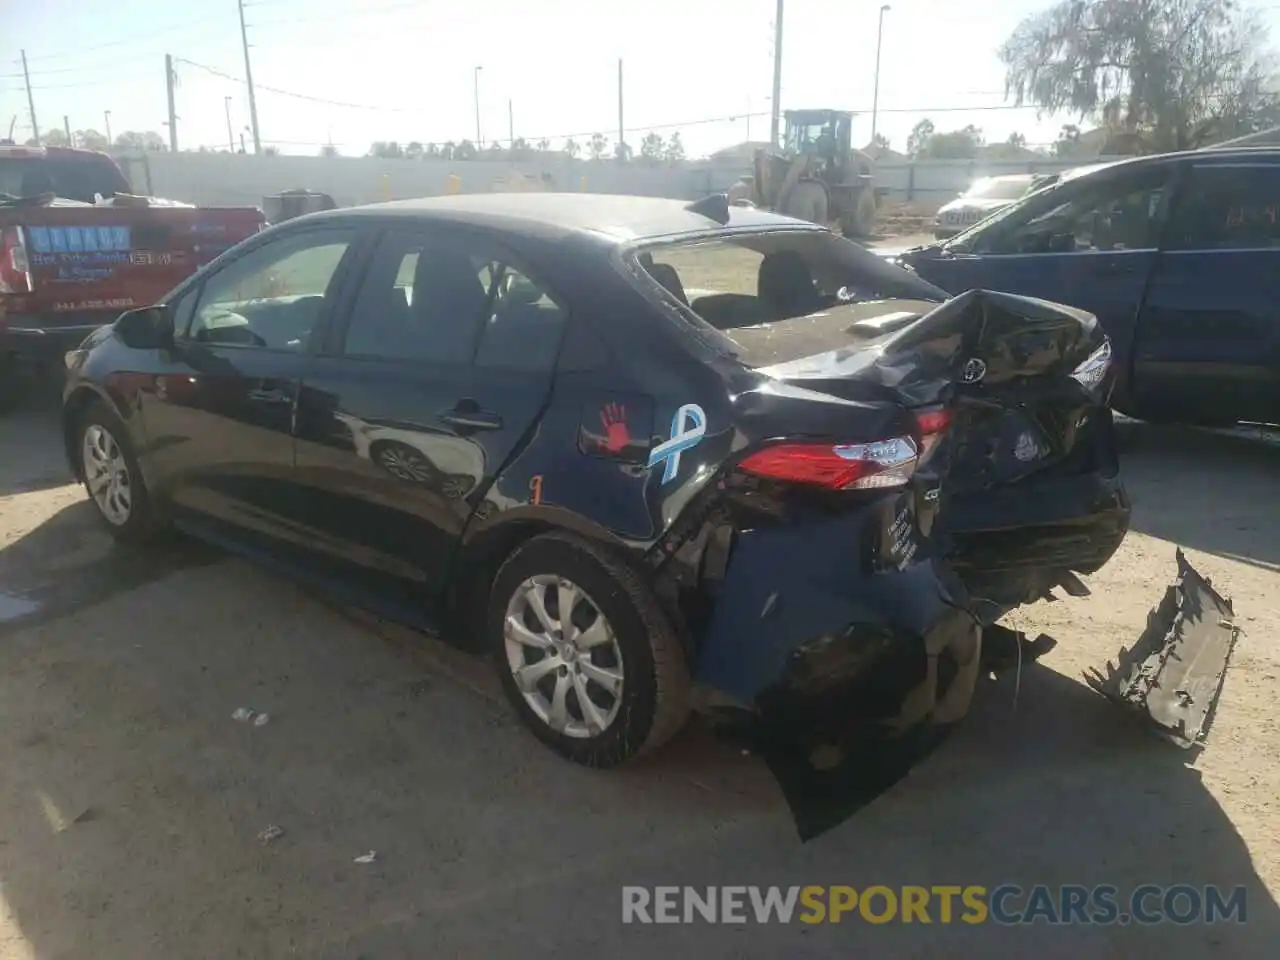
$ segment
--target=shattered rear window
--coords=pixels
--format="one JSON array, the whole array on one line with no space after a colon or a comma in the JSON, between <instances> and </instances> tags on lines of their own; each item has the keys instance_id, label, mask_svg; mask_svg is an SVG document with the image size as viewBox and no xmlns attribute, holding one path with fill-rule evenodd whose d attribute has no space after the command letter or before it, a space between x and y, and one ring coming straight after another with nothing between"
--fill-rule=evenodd
<instances>
[{"instance_id":1,"label":"shattered rear window","mask_svg":"<svg viewBox=\"0 0 1280 960\"><path fill-rule=\"evenodd\" d=\"M685 321L697 325L704 337L723 350L741 355L745 341L735 332L773 328L785 335L785 327L815 314L893 299L942 302L948 295L912 273L891 264L878 255L825 230L786 229L739 233L647 245L631 252L633 276L648 281Z\"/></svg>"}]
</instances>

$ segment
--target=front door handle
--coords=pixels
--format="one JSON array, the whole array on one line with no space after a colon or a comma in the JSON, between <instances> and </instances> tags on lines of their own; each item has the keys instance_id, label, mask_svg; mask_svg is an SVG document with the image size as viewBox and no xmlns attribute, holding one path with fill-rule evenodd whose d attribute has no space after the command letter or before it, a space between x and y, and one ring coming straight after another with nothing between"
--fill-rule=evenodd
<instances>
[{"instance_id":1,"label":"front door handle","mask_svg":"<svg viewBox=\"0 0 1280 960\"><path fill-rule=\"evenodd\" d=\"M454 408L440 415L439 420L453 427L471 430L497 430L502 428L502 419L500 415L480 409L473 401L460 401Z\"/></svg>"}]
</instances>

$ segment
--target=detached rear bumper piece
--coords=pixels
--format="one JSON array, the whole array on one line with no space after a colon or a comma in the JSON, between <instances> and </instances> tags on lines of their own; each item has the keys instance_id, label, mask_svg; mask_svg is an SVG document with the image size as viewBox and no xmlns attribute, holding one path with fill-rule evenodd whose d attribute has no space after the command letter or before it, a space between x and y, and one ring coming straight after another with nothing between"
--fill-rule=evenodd
<instances>
[{"instance_id":1,"label":"detached rear bumper piece","mask_svg":"<svg viewBox=\"0 0 1280 960\"><path fill-rule=\"evenodd\" d=\"M1105 676L1095 669L1085 676L1086 682L1099 693L1125 708L1142 714L1167 738L1187 749L1203 741L1225 678L1225 674L1238 633L1231 601L1217 593L1208 580L1193 568L1179 548L1176 555L1178 573L1176 581L1168 587L1160 604L1149 614L1147 628L1131 649L1121 648L1116 663L1107 662Z\"/></svg>"}]
</instances>

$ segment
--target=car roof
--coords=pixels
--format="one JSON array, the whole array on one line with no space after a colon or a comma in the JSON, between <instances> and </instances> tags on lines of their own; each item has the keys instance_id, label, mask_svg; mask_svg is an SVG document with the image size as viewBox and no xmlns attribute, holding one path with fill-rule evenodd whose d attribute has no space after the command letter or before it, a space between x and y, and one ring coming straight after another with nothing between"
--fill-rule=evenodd
<instances>
[{"instance_id":1,"label":"car roof","mask_svg":"<svg viewBox=\"0 0 1280 960\"><path fill-rule=\"evenodd\" d=\"M0 159L7 158L33 158L87 160L95 160L104 158L110 161L110 157L103 152L85 149L42 145L38 146L32 146L6 143L0 145Z\"/></svg>"},{"instance_id":2,"label":"car roof","mask_svg":"<svg viewBox=\"0 0 1280 960\"><path fill-rule=\"evenodd\" d=\"M446 222L493 228L510 233L544 236L549 233L582 235L617 245L689 235L773 229L825 229L819 226L750 207L729 206L729 220L724 224L691 209L689 201L637 196L608 194L531 192L464 194L385 202L310 214L289 222L365 217Z\"/></svg>"},{"instance_id":3,"label":"car roof","mask_svg":"<svg viewBox=\"0 0 1280 960\"><path fill-rule=\"evenodd\" d=\"M1207 147L1201 149L1127 158L1084 165L1064 171L1061 176L1065 181L1106 169L1117 169L1147 165L1153 165L1190 160L1197 163L1216 164L1238 162L1245 160L1257 160L1280 161L1280 148L1256 147L1224 148Z\"/></svg>"}]
</instances>

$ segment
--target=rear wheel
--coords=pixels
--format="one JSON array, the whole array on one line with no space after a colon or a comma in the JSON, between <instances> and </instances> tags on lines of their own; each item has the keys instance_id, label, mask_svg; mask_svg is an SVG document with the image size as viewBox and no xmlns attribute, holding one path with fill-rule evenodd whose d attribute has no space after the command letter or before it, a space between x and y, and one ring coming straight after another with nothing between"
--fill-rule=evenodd
<instances>
[{"instance_id":1,"label":"rear wheel","mask_svg":"<svg viewBox=\"0 0 1280 960\"><path fill-rule=\"evenodd\" d=\"M124 542L139 543L154 539L166 526L157 512L128 439L125 427L118 417L102 403L96 401L85 410L79 422L77 437L83 483L102 521L112 536Z\"/></svg>"},{"instance_id":2,"label":"rear wheel","mask_svg":"<svg viewBox=\"0 0 1280 960\"><path fill-rule=\"evenodd\" d=\"M687 716L689 679L681 643L653 595L634 570L596 546L567 534L547 534L528 541L501 567L493 586L487 618L488 640L505 693L522 720L535 736L567 759L592 767L610 767L657 748L677 733Z\"/></svg>"}]
</instances>

